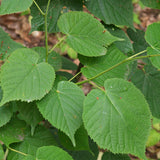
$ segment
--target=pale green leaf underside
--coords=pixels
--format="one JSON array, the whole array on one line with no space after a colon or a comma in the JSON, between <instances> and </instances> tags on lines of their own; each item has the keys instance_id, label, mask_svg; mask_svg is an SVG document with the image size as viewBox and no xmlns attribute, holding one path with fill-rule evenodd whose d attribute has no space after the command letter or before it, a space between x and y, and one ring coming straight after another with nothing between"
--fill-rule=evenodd
<instances>
[{"instance_id":1,"label":"pale green leaf underside","mask_svg":"<svg viewBox=\"0 0 160 160\"><path fill-rule=\"evenodd\" d=\"M24 0L26 1L20 0L2 0L0 8L0 15L9 14L13 13L20 12L27 10L31 5L33 2L33 0Z\"/></svg>"},{"instance_id":2,"label":"pale green leaf underside","mask_svg":"<svg viewBox=\"0 0 160 160\"><path fill-rule=\"evenodd\" d=\"M108 24L125 25L130 26L128 27L134 28L133 23L133 10L132 1L130 0L95 0L87 0L86 5L90 12L92 13L99 18L104 21L104 23Z\"/></svg>"},{"instance_id":3,"label":"pale green leaf underside","mask_svg":"<svg viewBox=\"0 0 160 160\"><path fill-rule=\"evenodd\" d=\"M107 31L106 31L103 25L97 20L93 18L90 14L82 12L70 12L62 15L58 21L58 25L61 32L67 35L67 39L66 40L69 45L77 52L80 54L87 56L93 57L96 56L100 56L105 55L107 50L106 47L115 41L120 39L113 36Z\"/></svg>"},{"instance_id":4,"label":"pale green leaf underside","mask_svg":"<svg viewBox=\"0 0 160 160\"><path fill-rule=\"evenodd\" d=\"M108 69L126 58L126 56L119 50L114 46L111 46L108 50L107 54L105 56L89 59L91 58L87 58L84 63L85 63L86 67L82 68L82 72L85 77L90 78L97 75L98 74ZM123 64L118 67L117 67L110 71L105 73L98 77L93 80L95 82L99 85L103 86L106 79L118 77L116 78L125 78L125 74L127 70L127 64ZM80 60L80 62L82 58L82 64L84 59L83 56Z\"/></svg>"},{"instance_id":5,"label":"pale green leaf underside","mask_svg":"<svg viewBox=\"0 0 160 160\"><path fill-rule=\"evenodd\" d=\"M150 25L149 25L146 32L145 37L145 38L147 42L151 47L148 47L147 50L147 54L150 55L156 54L160 54L160 23L154 23ZM160 69L160 57L158 56L159 57L154 57L150 58L153 65L158 68Z\"/></svg>"},{"instance_id":6,"label":"pale green leaf underside","mask_svg":"<svg viewBox=\"0 0 160 160\"><path fill-rule=\"evenodd\" d=\"M52 125L61 130L68 136L69 136L74 146L75 146L75 142L74 137L75 131L79 128L82 123L82 117L81 119L83 105L84 95L83 91L76 85L74 83L65 81L62 81L58 83L57 90L53 88L47 96L43 98L40 102L37 103L39 109L44 118L46 118Z\"/></svg>"},{"instance_id":7,"label":"pale green leaf underside","mask_svg":"<svg viewBox=\"0 0 160 160\"><path fill-rule=\"evenodd\" d=\"M97 90L92 90L87 96L84 102L83 119L86 130L87 129L88 133L95 142L102 148L107 149L115 153L130 153L139 157L144 158L145 156L145 145L150 129L150 117L151 119L149 108L144 97L139 90L135 88L133 84L122 79L112 78L114 79L109 79L105 81L105 91Z\"/></svg>"},{"instance_id":8,"label":"pale green leaf underside","mask_svg":"<svg viewBox=\"0 0 160 160\"><path fill-rule=\"evenodd\" d=\"M71 156L66 152L60 148L55 146L43 146L45 147L40 147L37 151L36 156L36 160L73 160Z\"/></svg>"},{"instance_id":9,"label":"pale green leaf underside","mask_svg":"<svg viewBox=\"0 0 160 160\"><path fill-rule=\"evenodd\" d=\"M14 51L2 67L1 70L1 85L3 92L3 96L2 100L0 104L1 106L7 102L15 100L27 101L28 102L35 100L41 99L45 94L47 94L52 87L55 77L55 73L53 68L48 64L44 62L37 64L39 57L37 53L30 49L19 49L15 51Z\"/></svg>"}]
</instances>

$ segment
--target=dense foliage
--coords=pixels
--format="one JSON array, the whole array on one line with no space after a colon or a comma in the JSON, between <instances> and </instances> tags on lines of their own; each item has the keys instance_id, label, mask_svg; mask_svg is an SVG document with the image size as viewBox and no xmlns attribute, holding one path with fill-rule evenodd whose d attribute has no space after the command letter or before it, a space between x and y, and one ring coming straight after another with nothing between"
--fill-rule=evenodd
<instances>
[{"instance_id":1,"label":"dense foliage","mask_svg":"<svg viewBox=\"0 0 160 160\"><path fill-rule=\"evenodd\" d=\"M1 66L0 79L0 100L0 159L5 160L74 160L130 160L128 154L134 155L142 159L146 159L145 152L145 147L156 144L160 139L159 130L160 112L160 23L154 23L149 25L145 33L134 28L133 21L133 6L131 0L55 0L27 0L23 1L15 0L2 0L0 8L0 15L22 12L29 8L32 17L31 21L32 31L45 31L45 47L26 48L20 44L15 42L0 28L0 45L1 60L4 64ZM77 53L81 65L77 66L72 62L54 51L56 47L67 43L72 50ZM59 40L57 44L50 49L48 45L48 34L61 32L63 36ZM140 0L143 4L151 8L160 9L160 2L156 0ZM90 83L94 88L85 96L82 87L83 83ZM78 70L74 76L66 72L62 72L61 69ZM81 74L87 78L82 81L78 81ZM84 8L87 8L92 14L86 13Z\"/></svg>"}]
</instances>

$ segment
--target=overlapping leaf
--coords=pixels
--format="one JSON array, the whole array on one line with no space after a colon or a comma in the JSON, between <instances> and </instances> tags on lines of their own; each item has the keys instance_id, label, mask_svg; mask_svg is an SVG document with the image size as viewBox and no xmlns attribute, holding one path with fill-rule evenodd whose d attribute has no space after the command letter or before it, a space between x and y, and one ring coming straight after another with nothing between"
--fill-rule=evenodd
<instances>
[{"instance_id":1,"label":"overlapping leaf","mask_svg":"<svg viewBox=\"0 0 160 160\"><path fill-rule=\"evenodd\" d=\"M47 94L52 87L55 77L55 73L53 68L48 64L44 62L37 64L39 57L37 53L30 49L18 49L11 55L2 67L1 70L1 85L3 92L3 96L2 100L0 104L1 106L7 102L15 100L20 100L29 102L35 100L40 99L46 94Z\"/></svg>"},{"instance_id":2,"label":"overlapping leaf","mask_svg":"<svg viewBox=\"0 0 160 160\"><path fill-rule=\"evenodd\" d=\"M4 106L0 107L0 127L1 127L10 121L11 118L13 113L12 108L10 105L6 105L8 106Z\"/></svg>"},{"instance_id":3,"label":"overlapping leaf","mask_svg":"<svg viewBox=\"0 0 160 160\"><path fill-rule=\"evenodd\" d=\"M149 25L146 32L145 37L145 38L147 42L151 47L148 47L147 50L147 54L150 55L156 54L160 54L160 23L154 23L150 25ZM155 67L160 68L160 57L154 57L150 58L152 63Z\"/></svg>"},{"instance_id":4,"label":"overlapping leaf","mask_svg":"<svg viewBox=\"0 0 160 160\"><path fill-rule=\"evenodd\" d=\"M141 90L149 104L153 117L154 116L158 118L160 118L160 71L159 71L148 62L147 65L144 66L143 70L138 69L134 69L129 78L136 86L138 88Z\"/></svg>"},{"instance_id":5,"label":"overlapping leaf","mask_svg":"<svg viewBox=\"0 0 160 160\"><path fill-rule=\"evenodd\" d=\"M88 139L88 135L85 129L84 130L84 126L82 126L76 131L75 136L76 146L74 147L70 140L63 132L59 132L58 136L59 136L60 141L63 146L64 147L68 150L76 151L85 150L91 151L90 150Z\"/></svg>"},{"instance_id":6,"label":"overlapping leaf","mask_svg":"<svg viewBox=\"0 0 160 160\"><path fill-rule=\"evenodd\" d=\"M21 12L26 10L30 7L33 2L33 0L27 0L23 1L19 0L11 0L13 1L7 0L2 0L0 8L0 15L15 13L17 12Z\"/></svg>"},{"instance_id":7,"label":"overlapping leaf","mask_svg":"<svg viewBox=\"0 0 160 160\"><path fill-rule=\"evenodd\" d=\"M31 133L33 136L35 128L39 122L43 120L43 118L40 113L37 107L35 102L30 103L22 102L18 102L18 105L19 117L25 121L25 122L31 126Z\"/></svg>"},{"instance_id":8,"label":"overlapping leaf","mask_svg":"<svg viewBox=\"0 0 160 160\"><path fill-rule=\"evenodd\" d=\"M133 52L133 47L131 43L131 40L129 38L122 29L119 28L112 25L105 25L105 28L113 35L122 39L124 40L122 41L118 41L114 42L114 43L119 50L124 53L124 54Z\"/></svg>"},{"instance_id":9,"label":"overlapping leaf","mask_svg":"<svg viewBox=\"0 0 160 160\"><path fill-rule=\"evenodd\" d=\"M9 146L11 143L20 142L24 140L24 135L25 137L24 133L26 128L26 125L24 121L21 121L17 119L12 119L8 124L0 128L0 141L2 141L5 145Z\"/></svg>"},{"instance_id":10,"label":"overlapping leaf","mask_svg":"<svg viewBox=\"0 0 160 160\"><path fill-rule=\"evenodd\" d=\"M135 53L142 52L140 51L147 50L145 49L149 46L144 38L145 32L141 30L138 30L137 28L136 32L131 29L127 29L127 33L130 38L133 42L133 46Z\"/></svg>"},{"instance_id":11,"label":"overlapping leaf","mask_svg":"<svg viewBox=\"0 0 160 160\"><path fill-rule=\"evenodd\" d=\"M37 103L39 109L44 118L46 118L52 125L66 133L67 136L69 136L74 146L75 146L75 141L74 137L75 131L79 128L82 123L82 117L81 119L83 105L84 95L83 91L77 86L74 83L65 81L62 81L58 83L57 90L54 88L50 91L50 93Z\"/></svg>"},{"instance_id":12,"label":"overlapping leaf","mask_svg":"<svg viewBox=\"0 0 160 160\"><path fill-rule=\"evenodd\" d=\"M79 57L82 64L86 65L86 67L82 68L82 72L85 77L90 78L97 75L98 74L108 69L114 65L125 59L126 57L124 54L113 45L108 49L107 55L97 58L81 57L83 56ZM125 78L125 74L127 70L127 64L124 64L114 69L109 71L110 72L105 73L98 77L93 80L93 81L102 86L104 85L104 81L109 78L113 78L116 77L121 78Z\"/></svg>"},{"instance_id":13,"label":"overlapping leaf","mask_svg":"<svg viewBox=\"0 0 160 160\"><path fill-rule=\"evenodd\" d=\"M107 24L125 25L126 25L132 28L134 28L133 25L133 11L132 0L111 0L113 1L107 0L100 0L102 1L96 0L87 0L86 4L88 9L96 16L102 20Z\"/></svg>"},{"instance_id":14,"label":"overlapping leaf","mask_svg":"<svg viewBox=\"0 0 160 160\"><path fill-rule=\"evenodd\" d=\"M5 32L4 32L2 28L0 26L0 58L1 60L5 60L13 51L19 48L23 48L24 47L20 44L12 40L9 35Z\"/></svg>"},{"instance_id":15,"label":"overlapping leaf","mask_svg":"<svg viewBox=\"0 0 160 160\"><path fill-rule=\"evenodd\" d=\"M151 8L160 9L160 1L158 0L141 0L144 5Z\"/></svg>"},{"instance_id":16,"label":"overlapping leaf","mask_svg":"<svg viewBox=\"0 0 160 160\"><path fill-rule=\"evenodd\" d=\"M58 21L58 26L61 32L65 34L66 34L67 38L66 40L69 45L77 52L80 54L91 57L100 56L105 55L107 50L106 47L115 41L120 39L113 36L107 31L105 30L103 25L97 20L93 18L90 14L82 12L70 12L62 15Z\"/></svg>"},{"instance_id":17,"label":"overlapping leaf","mask_svg":"<svg viewBox=\"0 0 160 160\"><path fill-rule=\"evenodd\" d=\"M49 33L58 32L59 30L57 26L57 21L60 16L62 13L63 12L67 12L69 10L82 10L82 0L51 0L50 7L49 7L47 19L48 23L48 31ZM31 22L32 26L31 32L36 30L41 31L45 31L44 23L44 17L39 11L36 5L34 3L31 7L31 14L33 18ZM48 0L40 0L36 1L38 5L39 5L43 12L45 12L47 7Z\"/></svg>"},{"instance_id":18,"label":"overlapping leaf","mask_svg":"<svg viewBox=\"0 0 160 160\"><path fill-rule=\"evenodd\" d=\"M68 160L73 160L71 156L66 152L60 148L55 146L43 146L45 147L41 147L37 150L36 157L37 160L54 160L52 159L61 160L65 160L63 159Z\"/></svg>"},{"instance_id":19,"label":"overlapping leaf","mask_svg":"<svg viewBox=\"0 0 160 160\"><path fill-rule=\"evenodd\" d=\"M32 137L31 134L29 130L26 132L25 131L25 136L23 142L19 143L12 144L11 147L19 151L27 154L32 156L36 156L36 152L39 147L53 145L57 145L53 136L49 130L41 126L40 126L36 128L35 133ZM22 160L24 157L25 156L15 152L9 152L8 159L9 160Z\"/></svg>"},{"instance_id":20,"label":"overlapping leaf","mask_svg":"<svg viewBox=\"0 0 160 160\"><path fill-rule=\"evenodd\" d=\"M145 99L141 92L131 83L121 79L113 78L115 79L109 79L105 81L105 91L97 90L92 90L87 96L84 102L83 117L84 125L92 139L102 148L107 149L115 153L130 153L138 156L144 159L145 155L145 146L150 129L150 119L151 117L148 104L147 104Z\"/></svg>"},{"instance_id":21,"label":"overlapping leaf","mask_svg":"<svg viewBox=\"0 0 160 160\"><path fill-rule=\"evenodd\" d=\"M62 60L60 54L53 51L48 55L48 62L52 67L53 65L53 67L55 70L56 71L62 68ZM45 62L46 58L46 49L42 47L36 47L31 49L35 50L38 54L39 53L40 58L39 59L38 63Z\"/></svg>"}]
</instances>

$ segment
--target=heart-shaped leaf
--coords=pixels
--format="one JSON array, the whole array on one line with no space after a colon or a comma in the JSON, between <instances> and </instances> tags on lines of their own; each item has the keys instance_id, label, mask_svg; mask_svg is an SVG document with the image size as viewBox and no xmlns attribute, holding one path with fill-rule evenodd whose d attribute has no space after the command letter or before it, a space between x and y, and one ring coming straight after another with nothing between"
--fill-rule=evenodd
<instances>
[{"instance_id":1,"label":"heart-shaped leaf","mask_svg":"<svg viewBox=\"0 0 160 160\"><path fill-rule=\"evenodd\" d=\"M53 67L48 64L44 62L37 64L39 58L38 54L34 51L30 49L17 49L17 50L12 53L12 54L1 68L1 85L3 93L3 97L1 102L0 105L1 106L7 102L15 100L19 100L23 101L32 102L30 101L41 99L44 95L48 93L52 87L55 77L55 73Z\"/></svg>"},{"instance_id":2,"label":"heart-shaped leaf","mask_svg":"<svg viewBox=\"0 0 160 160\"><path fill-rule=\"evenodd\" d=\"M97 90L92 90L87 96L84 102L83 119L86 130L87 129L88 133L95 142L102 148L107 149L114 153L130 153L143 158L145 157L145 146L150 129L150 120L151 116L148 104L147 104L145 99L141 92L131 83L122 79L114 78L113 79L109 79L105 81L105 91Z\"/></svg>"},{"instance_id":3,"label":"heart-shaped leaf","mask_svg":"<svg viewBox=\"0 0 160 160\"><path fill-rule=\"evenodd\" d=\"M93 57L96 56L100 56L105 55L107 50L106 47L115 41L120 40L119 38L113 36L107 31L106 31L104 27L98 20L93 18L90 14L82 12L69 12L64 14L59 18L58 22L58 26L61 32L62 32L67 35L67 39L66 40L70 47L80 54L87 56Z\"/></svg>"},{"instance_id":4,"label":"heart-shaped leaf","mask_svg":"<svg viewBox=\"0 0 160 160\"><path fill-rule=\"evenodd\" d=\"M75 146L75 142L74 135L76 131L80 126L82 123L82 112L83 106L84 94L82 90L76 85L74 83L65 81L62 81L58 83L57 90L54 88L50 91L50 93L37 103L39 109L44 118L46 118L52 125L66 133L67 136L69 136L74 146Z\"/></svg>"}]
</instances>

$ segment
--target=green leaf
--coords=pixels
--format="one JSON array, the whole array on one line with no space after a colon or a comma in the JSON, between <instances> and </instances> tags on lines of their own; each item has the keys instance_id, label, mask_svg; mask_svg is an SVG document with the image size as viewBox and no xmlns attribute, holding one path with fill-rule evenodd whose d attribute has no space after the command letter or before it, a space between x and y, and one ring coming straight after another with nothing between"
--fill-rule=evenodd
<instances>
[{"instance_id":1,"label":"green leaf","mask_svg":"<svg viewBox=\"0 0 160 160\"><path fill-rule=\"evenodd\" d=\"M55 77L55 73L53 68L48 64L44 62L37 64L39 58L38 54L34 51L30 49L17 49L17 50L12 53L12 54L1 68L1 85L3 92L3 96L2 100L0 104L1 106L7 102L15 100L20 100L29 102L40 99L46 94L49 92L52 87Z\"/></svg>"},{"instance_id":2,"label":"green leaf","mask_svg":"<svg viewBox=\"0 0 160 160\"><path fill-rule=\"evenodd\" d=\"M105 25L105 27L112 35L120 38L124 40L122 41L118 41L114 42L114 43L119 50L125 54L128 53L133 52L133 47L131 43L131 41L122 29L119 28L112 25Z\"/></svg>"},{"instance_id":3,"label":"green leaf","mask_svg":"<svg viewBox=\"0 0 160 160\"><path fill-rule=\"evenodd\" d=\"M71 10L82 10L82 0L51 0L50 6L48 12L47 18L48 26L48 31L49 33L58 32L59 30L57 25L57 21L62 13ZM36 5L34 3L31 7L31 16L33 17L31 21L32 28L31 26L31 32L34 31L45 31L44 23L44 16L40 14L40 13ZM48 0L36 0L37 3L44 13L46 11ZM63 9L64 5L66 9Z\"/></svg>"},{"instance_id":4,"label":"green leaf","mask_svg":"<svg viewBox=\"0 0 160 160\"><path fill-rule=\"evenodd\" d=\"M67 58L63 56L62 57L62 69L71 70L77 70L77 65Z\"/></svg>"},{"instance_id":5,"label":"green leaf","mask_svg":"<svg viewBox=\"0 0 160 160\"><path fill-rule=\"evenodd\" d=\"M57 90L53 88L48 95L44 97L41 101L37 102L38 107L40 111L44 118L46 118L51 124L65 133L71 140L74 146L75 146L75 142L74 135L77 129L81 126L82 122L82 110L83 106L84 94L82 90L76 85L74 83L65 81L62 81L58 83Z\"/></svg>"},{"instance_id":6,"label":"green leaf","mask_svg":"<svg viewBox=\"0 0 160 160\"><path fill-rule=\"evenodd\" d=\"M73 76L71 73L62 71L58 71L57 73L56 71L56 77L57 75L62 76L66 78L67 78L67 80L71 79ZM72 82L76 82L75 78L74 80L73 78Z\"/></svg>"},{"instance_id":7,"label":"green leaf","mask_svg":"<svg viewBox=\"0 0 160 160\"><path fill-rule=\"evenodd\" d=\"M56 71L62 68L62 60L60 54L53 51L49 54L48 58L48 62L55 70ZM36 47L31 49L35 50L38 54L39 53L40 58L39 59L38 63L43 62L47 61L46 60L46 49L42 47Z\"/></svg>"},{"instance_id":8,"label":"green leaf","mask_svg":"<svg viewBox=\"0 0 160 160\"><path fill-rule=\"evenodd\" d=\"M23 141L24 137L24 133L26 126L25 122L18 119L12 119L9 123L4 126L0 128L0 139L4 144L8 146L12 143L19 142Z\"/></svg>"},{"instance_id":9,"label":"green leaf","mask_svg":"<svg viewBox=\"0 0 160 160\"><path fill-rule=\"evenodd\" d=\"M138 88L139 88L144 95L149 104L150 110L151 108L152 115L158 118L160 118L160 71L159 71L149 63L147 63L142 70L136 68L131 74L129 78L136 86Z\"/></svg>"},{"instance_id":10,"label":"green leaf","mask_svg":"<svg viewBox=\"0 0 160 160\"><path fill-rule=\"evenodd\" d=\"M1 107L0 108L0 127L1 127L10 121L11 118L13 114L12 107L10 105L6 105Z\"/></svg>"},{"instance_id":11,"label":"green leaf","mask_svg":"<svg viewBox=\"0 0 160 160\"><path fill-rule=\"evenodd\" d=\"M113 1L107 0L100 0L102 1L96 0L87 0L86 5L90 12L91 12L96 16L102 20L107 24L125 25L126 25L134 29L133 22L133 11L132 0L111 0Z\"/></svg>"},{"instance_id":12,"label":"green leaf","mask_svg":"<svg viewBox=\"0 0 160 160\"><path fill-rule=\"evenodd\" d=\"M71 142L69 138L62 132L59 132L58 135L62 146L66 148L67 150L78 151L82 150L86 150L90 151L90 149L88 141L88 135L86 131L82 125L76 132L75 135L76 146L74 147Z\"/></svg>"},{"instance_id":13,"label":"green leaf","mask_svg":"<svg viewBox=\"0 0 160 160\"><path fill-rule=\"evenodd\" d=\"M35 160L35 157L30 155L24 156L26 157L22 156L25 157L21 160Z\"/></svg>"},{"instance_id":14,"label":"green leaf","mask_svg":"<svg viewBox=\"0 0 160 160\"><path fill-rule=\"evenodd\" d=\"M115 41L120 39L113 36L107 31L106 31L104 27L97 19L93 18L90 14L82 12L68 12L70 13L66 13L61 16L58 21L58 26L61 32L67 35L67 39L66 40L68 44L72 48L78 53L87 56L92 57L96 56L100 56L105 55L107 50L106 47Z\"/></svg>"},{"instance_id":15,"label":"green leaf","mask_svg":"<svg viewBox=\"0 0 160 160\"><path fill-rule=\"evenodd\" d=\"M151 116L148 105L144 97L140 91L131 83L122 79L114 78L106 80L104 85L105 91L98 90L96 89L91 91L87 96L84 102L83 117L84 125L92 139L102 148L107 149L114 153L129 153L140 157L141 158L145 158L145 145L150 129L150 120Z\"/></svg>"},{"instance_id":16,"label":"green leaf","mask_svg":"<svg viewBox=\"0 0 160 160\"><path fill-rule=\"evenodd\" d=\"M26 137L25 135L23 142L19 143L12 144L11 147L21 152L28 154L32 156L36 156L36 152L39 147L51 145L57 145L53 136L49 130L41 126L38 126L35 131L35 133L32 137L30 132L28 129L28 132L25 132ZM18 153L14 152L9 152L8 159L6 160L21 160L25 157L24 156Z\"/></svg>"},{"instance_id":17,"label":"green leaf","mask_svg":"<svg viewBox=\"0 0 160 160\"><path fill-rule=\"evenodd\" d=\"M4 151L1 144L0 145L0 160L3 160L4 156Z\"/></svg>"},{"instance_id":18,"label":"green leaf","mask_svg":"<svg viewBox=\"0 0 160 160\"><path fill-rule=\"evenodd\" d=\"M59 147L51 146L43 146L45 147L41 147L37 150L36 157L37 160L55 160L53 159L58 160L73 160L71 156L66 152L60 148Z\"/></svg>"},{"instance_id":19,"label":"green leaf","mask_svg":"<svg viewBox=\"0 0 160 160\"><path fill-rule=\"evenodd\" d=\"M30 103L22 102L18 102L18 109L20 118L25 121L25 122L31 126L31 134L33 135L35 128L39 122L43 120L43 118L40 113L37 107L35 102Z\"/></svg>"},{"instance_id":20,"label":"green leaf","mask_svg":"<svg viewBox=\"0 0 160 160\"><path fill-rule=\"evenodd\" d=\"M86 58L81 57L80 60L82 64L86 65L87 66L81 69L81 70L84 76L85 76L88 78L90 78L97 75L98 74L108 69L114 65L125 59L126 57L124 54L113 45L108 49L108 50L107 54L104 56L96 58ZM116 78L125 78L125 76L127 69L127 64L123 64L110 71L98 77L93 80L95 82L99 85L103 86L106 79L118 77Z\"/></svg>"},{"instance_id":21,"label":"green leaf","mask_svg":"<svg viewBox=\"0 0 160 160\"><path fill-rule=\"evenodd\" d=\"M105 159L112 160L131 160L128 155L116 154L114 154L110 152L105 152L105 153L102 158L102 160L107 160Z\"/></svg>"},{"instance_id":22,"label":"green leaf","mask_svg":"<svg viewBox=\"0 0 160 160\"><path fill-rule=\"evenodd\" d=\"M144 40L144 36L145 32L141 30L138 30L137 28L136 32L131 29L127 29L127 33L130 38L133 42L133 46L135 53L142 52L140 51L147 50L145 49L149 46L148 45L145 39Z\"/></svg>"},{"instance_id":23,"label":"green leaf","mask_svg":"<svg viewBox=\"0 0 160 160\"><path fill-rule=\"evenodd\" d=\"M0 107L0 127L1 127L10 121L11 118L13 114L12 106L13 105L10 104ZM0 87L0 102L2 98L2 91Z\"/></svg>"},{"instance_id":24,"label":"green leaf","mask_svg":"<svg viewBox=\"0 0 160 160\"><path fill-rule=\"evenodd\" d=\"M145 38L147 42L151 47L147 48L147 54L150 55L156 54L160 54L160 28L159 30L160 26L160 23L154 23L150 25L147 28L146 35L145 33ZM158 68L160 69L160 57L151 57L150 59L153 65Z\"/></svg>"},{"instance_id":25,"label":"green leaf","mask_svg":"<svg viewBox=\"0 0 160 160\"><path fill-rule=\"evenodd\" d=\"M2 28L0 26L0 54L1 52L0 57L1 60L5 60L13 51L19 48L23 48L23 46L21 44L17 43L11 39L9 35L5 32L4 32Z\"/></svg>"},{"instance_id":26,"label":"green leaf","mask_svg":"<svg viewBox=\"0 0 160 160\"><path fill-rule=\"evenodd\" d=\"M144 5L151 8L160 9L160 4L159 0L141 0Z\"/></svg>"},{"instance_id":27,"label":"green leaf","mask_svg":"<svg viewBox=\"0 0 160 160\"><path fill-rule=\"evenodd\" d=\"M26 10L30 7L33 2L33 0L27 0L23 1L17 0L12 0L12 2L9 0L2 0L0 8L0 15L10 14L12 13L21 12Z\"/></svg>"}]
</instances>

